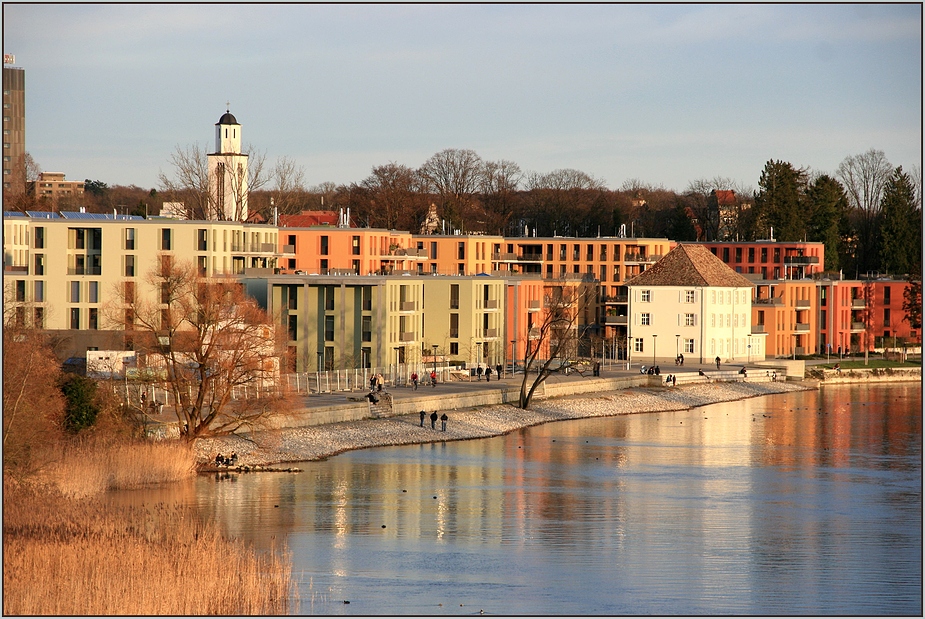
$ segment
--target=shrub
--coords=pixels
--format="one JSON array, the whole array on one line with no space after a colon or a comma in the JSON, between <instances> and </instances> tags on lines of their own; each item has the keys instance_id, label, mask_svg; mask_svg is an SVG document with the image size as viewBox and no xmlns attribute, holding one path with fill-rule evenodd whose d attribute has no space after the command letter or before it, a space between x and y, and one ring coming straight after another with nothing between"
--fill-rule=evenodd
<instances>
[{"instance_id":1,"label":"shrub","mask_svg":"<svg viewBox=\"0 0 925 619\"><path fill-rule=\"evenodd\" d=\"M66 400L65 409L64 426L67 431L75 434L94 425L100 410L97 400L97 386L94 380L78 375L70 374L63 379L60 388Z\"/></svg>"}]
</instances>

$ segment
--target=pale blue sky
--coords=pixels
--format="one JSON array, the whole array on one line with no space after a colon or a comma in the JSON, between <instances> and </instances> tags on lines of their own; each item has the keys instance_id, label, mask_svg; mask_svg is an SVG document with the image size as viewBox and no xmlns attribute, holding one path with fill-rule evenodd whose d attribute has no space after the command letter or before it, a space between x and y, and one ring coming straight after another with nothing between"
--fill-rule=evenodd
<instances>
[{"instance_id":1,"label":"pale blue sky","mask_svg":"<svg viewBox=\"0 0 925 619\"><path fill-rule=\"evenodd\" d=\"M229 100L247 143L266 153L268 162L285 155L304 167L306 184L360 182L374 166L395 162L415 168L443 148L473 149L485 160L512 159L525 171L583 170L617 189L629 178L682 191L691 180L723 176L755 188L765 162L776 158L831 174L845 157L876 147L895 165L922 165L922 4L498 5L99 4L95 5L3 4L4 48L27 73L27 149L45 171L65 172L68 178L156 188L159 171L170 172L169 157L177 147L197 143L212 151L215 125Z\"/></svg>"}]
</instances>

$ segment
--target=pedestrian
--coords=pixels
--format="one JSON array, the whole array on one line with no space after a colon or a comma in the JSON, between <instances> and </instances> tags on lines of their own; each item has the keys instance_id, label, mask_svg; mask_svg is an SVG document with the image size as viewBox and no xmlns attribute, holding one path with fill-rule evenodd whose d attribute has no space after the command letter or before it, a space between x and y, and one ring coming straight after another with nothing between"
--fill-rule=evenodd
<instances>
[{"instance_id":1,"label":"pedestrian","mask_svg":"<svg viewBox=\"0 0 925 619\"><path fill-rule=\"evenodd\" d=\"M384 379L381 373L378 373L376 379L376 388L378 392L381 392L384 383Z\"/></svg>"},{"instance_id":2,"label":"pedestrian","mask_svg":"<svg viewBox=\"0 0 925 619\"><path fill-rule=\"evenodd\" d=\"M672 386L676 386L676 375L672 375Z\"/></svg>"},{"instance_id":3,"label":"pedestrian","mask_svg":"<svg viewBox=\"0 0 925 619\"><path fill-rule=\"evenodd\" d=\"M721 359L718 355L715 359L716 367L718 371L720 368Z\"/></svg>"},{"instance_id":4,"label":"pedestrian","mask_svg":"<svg viewBox=\"0 0 925 619\"><path fill-rule=\"evenodd\" d=\"M411 378L413 385L413 389L417 391L419 377L417 373L413 372L411 376Z\"/></svg>"},{"instance_id":5,"label":"pedestrian","mask_svg":"<svg viewBox=\"0 0 925 619\"><path fill-rule=\"evenodd\" d=\"M490 378L492 373L492 369L491 366L488 366L485 371L486 379L487 382L490 382Z\"/></svg>"},{"instance_id":6,"label":"pedestrian","mask_svg":"<svg viewBox=\"0 0 925 619\"><path fill-rule=\"evenodd\" d=\"M496 371L496 375L498 381L502 378L502 371L503 369L501 364L497 364L495 369Z\"/></svg>"},{"instance_id":7,"label":"pedestrian","mask_svg":"<svg viewBox=\"0 0 925 619\"><path fill-rule=\"evenodd\" d=\"M680 365L683 366L684 364L684 358L683 354L680 354Z\"/></svg>"},{"instance_id":8,"label":"pedestrian","mask_svg":"<svg viewBox=\"0 0 925 619\"><path fill-rule=\"evenodd\" d=\"M660 367L657 365L656 365L654 370L654 374L656 375L660 375Z\"/></svg>"},{"instance_id":9,"label":"pedestrian","mask_svg":"<svg viewBox=\"0 0 925 619\"><path fill-rule=\"evenodd\" d=\"M437 375L435 370L433 370L430 375L432 387L436 388L435 387L437 382Z\"/></svg>"},{"instance_id":10,"label":"pedestrian","mask_svg":"<svg viewBox=\"0 0 925 619\"><path fill-rule=\"evenodd\" d=\"M671 384L672 380L672 375L667 375L666 378L666 384Z\"/></svg>"},{"instance_id":11,"label":"pedestrian","mask_svg":"<svg viewBox=\"0 0 925 619\"><path fill-rule=\"evenodd\" d=\"M375 390L377 379L377 375L373 373L370 377L370 389L371 391Z\"/></svg>"},{"instance_id":12,"label":"pedestrian","mask_svg":"<svg viewBox=\"0 0 925 619\"><path fill-rule=\"evenodd\" d=\"M420 412L420 427L424 427L424 420L425 422L426 413L423 409Z\"/></svg>"},{"instance_id":13,"label":"pedestrian","mask_svg":"<svg viewBox=\"0 0 925 619\"><path fill-rule=\"evenodd\" d=\"M440 418L442 424L442 428L441 431L445 432L447 423L448 417L446 413L443 413Z\"/></svg>"},{"instance_id":14,"label":"pedestrian","mask_svg":"<svg viewBox=\"0 0 925 619\"><path fill-rule=\"evenodd\" d=\"M483 372L483 368L482 368L481 364L478 364L476 371L477 376L479 381L481 380Z\"/></svg>"},{"instance_id":15,"label":"pedestrian","mask_svg":"<svg viewBox=\"0 0 925 619\"><path fill-rule=\"evenodd\" d=\"M435 429L436 419L437 421L438 417L436 410L430 416L431 421L432 429Z\"/></svg>"}]
</instances>

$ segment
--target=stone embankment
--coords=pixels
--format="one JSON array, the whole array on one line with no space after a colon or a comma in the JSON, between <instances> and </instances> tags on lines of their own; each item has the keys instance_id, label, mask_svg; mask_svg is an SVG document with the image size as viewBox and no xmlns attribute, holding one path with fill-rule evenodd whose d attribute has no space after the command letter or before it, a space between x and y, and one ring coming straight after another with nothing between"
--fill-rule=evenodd
<instances>
[{"instance_id":1,"label":"stone embankment","mask_svg":"<svg viewBox=\"0 0 925 619\"><path fill-rule=\"evenodd\" d=\"M350 450L379 446L402 445L494 437L522 428L553 421L688 409L705 405L771 394L814 389L816 385L781 381L753 383L746 382L695 384L669 388L633 388L619 391L561 398L536 402L527 410L505 405L450 411L446 432L441 431L439 421L432 430L429 415L421 428L420 416L415 413L386 418L361 420L306 427L254 432L247 435L201 439L196 442L197 459L204 464L213 462L217 454L235 452L239 466L249 466L317 460Z\"/></svg>"}]
</instances>

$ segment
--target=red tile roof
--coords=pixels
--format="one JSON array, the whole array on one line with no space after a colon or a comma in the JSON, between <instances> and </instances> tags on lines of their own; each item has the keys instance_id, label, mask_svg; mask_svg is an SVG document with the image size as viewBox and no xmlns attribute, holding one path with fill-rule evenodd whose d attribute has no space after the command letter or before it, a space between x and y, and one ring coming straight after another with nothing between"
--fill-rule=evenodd
<instances>
[{"instance_id":1,"label":"red tile roof","mask_svg":"<svg viewBox=\"0 0 925 619\"><path fill-rule=\"evenodd\" d=\"M338 223L338 213L333 211L304 211L300 214L296 215L279 215L279 223L281 227L306 227L324 225L336 226Z\"/></svg>"},{"instance_id":2,"label":"red tile roof","mask_svg":"<svg viewBox=\"0 0 925 619\"><path fill-rule=\"evenodd\" d=\"M735 205L735 191L731 190L715 190L715 194L717 201L718 205L725 206L730 206Z\"/></svg>"},{"instance_id":3,"label":"red tile roof","mask_svg":"<svg viewBox=\"0 0 925 619\"><path fill-rule=\"evenodd\" d=\"M753 283L733 270L719 259L706 246L694 244L679 244L650 268L634 278L626 282L628 286L687 286L744 287L752 287Z\"/></svg>"}]
</instances>

